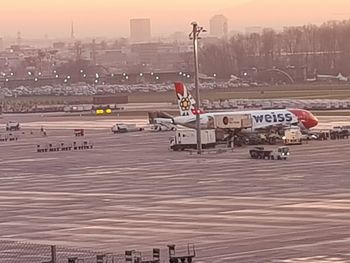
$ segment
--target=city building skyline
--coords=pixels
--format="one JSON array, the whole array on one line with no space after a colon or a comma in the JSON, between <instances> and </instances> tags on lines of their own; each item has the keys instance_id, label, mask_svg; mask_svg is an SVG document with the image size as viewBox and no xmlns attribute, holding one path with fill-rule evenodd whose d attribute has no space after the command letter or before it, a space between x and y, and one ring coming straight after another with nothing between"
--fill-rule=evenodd
<instances>
[{"instance_id":1,"label":"city building skyline","mask_svg":"<svg viewBox=\"0 0 350 263\"><path fill-rule=\"evenodd\" d=\"M151 20L148 18L132 18L134 19L130 19L130 42L133 43L145 43L150 42L152 37L151 32Z\"/></svg>"},{"instance_id":2,"label":"city building skyline","mask_svg":"<svg viewBox=\"0 0 350 263\"><path fill-rule=\"evenodd\" d=\"M228 33L228 19L223 15L215 15L210 19L209 24L210 31L210 35L213 36L221 38L223 37L227 37Z\"/></svg>"},{"instance_id":3,"label":"city building skyline","mask_svg":"<svg viewBox=\"0 0 350 263\"><path fill-rule=\"evenodd\" d=\"M191 21L196 21L202 26L209 29L209 19L215 14L224 14L228 19L228 27L232 30L244 31L245 27L256 26L275 28L307 24L311 23L320 24L328 20L336 20L349 19L350 15L346 10L350 8L350 2L346 0L326 0L322 1L310 0L306 1L300 0L287 0L283 1L271 0L239 0L231 1L227 0L207 1L189 1L179 0L169 8L169 4L158 0L150 0L146 2L138 0L123 1L101 0L97 3L79 0L73 1L63 0L49 3L43 0L33 0L29 1L19 0L15 0L2 3L2 16L0 16L0 37L15 36L18 31L22 32L22 38L42 38L46 34L51 38L69 37L71 21L74 21L76 38L93 37L127 37L129 33L129 20L133 17L149 17L152 22L152 36L159 36L169 35L169 32L183 31L188 33Z\"/></svg>"}]
</instances>

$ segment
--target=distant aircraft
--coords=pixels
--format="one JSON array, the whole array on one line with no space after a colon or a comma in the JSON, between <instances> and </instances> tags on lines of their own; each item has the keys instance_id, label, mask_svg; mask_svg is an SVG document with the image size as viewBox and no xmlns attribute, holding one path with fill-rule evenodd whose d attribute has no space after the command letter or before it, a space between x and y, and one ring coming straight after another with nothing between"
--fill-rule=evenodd
<instances>
[{"instance_id":1,"label":"distant aircraft","mask_svg":"<svg viewBox=\"0 0 350 263\"><path fill-rule=\"evenodd\" d=\"M195 127L196 119L196 114L200 114L200 121L201 125L206 125L210 118L214 118L215 115L224 115L222 114L235 115L250 114L252 119L252 127L247 130L256 131L260 129L275 127L279 127L295 125L299 125L304 128L309 129L316 126L318 122L317 118L309 111L302 109L293 109L259 110L240 111L218 112L213 112L205 113L201 111L196 113L195 106L195 100L182 82L175 82L175 88L180 112L180 116L173 117L174 124L190 127Z\"/></svg>"}]
</instances>

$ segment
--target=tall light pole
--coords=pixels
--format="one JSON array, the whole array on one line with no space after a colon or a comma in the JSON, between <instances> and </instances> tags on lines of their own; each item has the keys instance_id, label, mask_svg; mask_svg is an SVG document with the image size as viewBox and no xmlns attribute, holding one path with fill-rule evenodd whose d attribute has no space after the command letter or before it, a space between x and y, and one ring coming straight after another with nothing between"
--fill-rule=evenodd
<instances>
[{"instance_id":1,"label":"tall light pole","mask_svg":"<svg viewBox=\"0 0 350 263\"><path fill-rule=\"evenodd\" d=\"M190 34L190 39L193 40L194 63L195 70L194 77L195 81L196 97L196 104L195 108L196 120L197 145L197 153L200 154L202 153L201 135L200 118L200 105L199 84L199 79L198 74L199 70L198 59L198 42L199 34L206 31L203 28L198 26L197 22L192 22L191 24L193 27L192 31Z\"/></svg>"}]
</instances>

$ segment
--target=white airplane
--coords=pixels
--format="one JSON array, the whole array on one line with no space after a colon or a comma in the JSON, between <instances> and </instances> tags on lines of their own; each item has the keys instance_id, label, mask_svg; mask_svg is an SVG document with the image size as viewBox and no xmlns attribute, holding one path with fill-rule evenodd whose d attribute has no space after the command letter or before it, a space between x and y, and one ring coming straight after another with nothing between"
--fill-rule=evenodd
<instances>
[{"instance_id":1,"label":"white airplane","mask_svg":"<svg viewBox=\"0 0 350 263\"><path fill-rule=\"evenodd\" d=\"M195 100L182 82L175 82L175 88L178 101L178 105L180 110L180 116L174 117L173 120L174 124L190 127L195 127L196 119L196 114L200 114L200 121L201 125L206 125L210 118L214 118L215 115L221 115L226 114L231 115L235 114L239 115L246 114L250 114L252 119L252 127L247 130L254 131L264 129L276 126L276 127L296 125L302 125L303 128L309 129L316 126L318 122L317 118L309 111L302 109L293 109L259 110L240 111L220 112L213 112L205 113L201 111L197 113L195 109Z\"/></svg>"}]
</instances>

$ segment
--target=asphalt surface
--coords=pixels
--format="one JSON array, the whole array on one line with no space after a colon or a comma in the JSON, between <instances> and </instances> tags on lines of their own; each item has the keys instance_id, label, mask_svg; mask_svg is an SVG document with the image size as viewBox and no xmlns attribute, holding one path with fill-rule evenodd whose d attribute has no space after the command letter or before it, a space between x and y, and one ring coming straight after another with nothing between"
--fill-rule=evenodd
<instances>
[{"instance_id":1,"label":"asphalt surface","mask_svg":"<svg viewBox=\"0 0 350 263\"><path fill-rule=\"evenodd\" d=\"M197 262L215 263L232 262L350 262L350 140L312 142L299 146L292 146L290 159L286 161L251 160L248 156L248 147L224 153L207 153L201 156L184 152L172 152L168 150L168 140L172 133L139 132L113 135L110 131L110 126L115 120L53 119L30 117L23 124L25 134L19 133L18 142L0 142L0 239L86 248L93 250L116 251L122 253L126 249L150 250L153 246L163 248L168 244L179 244L195 243L197 252ZM79 141L87 140L95 144L93 149L64 152L36 153L36 144ZM86 128L86 137L74 138L72 128ZM48 136L44 137L38 132L41 124L47 129ZM143 125L145 120L135 120L138 124Z\"/></svg>"}]
</instances>

